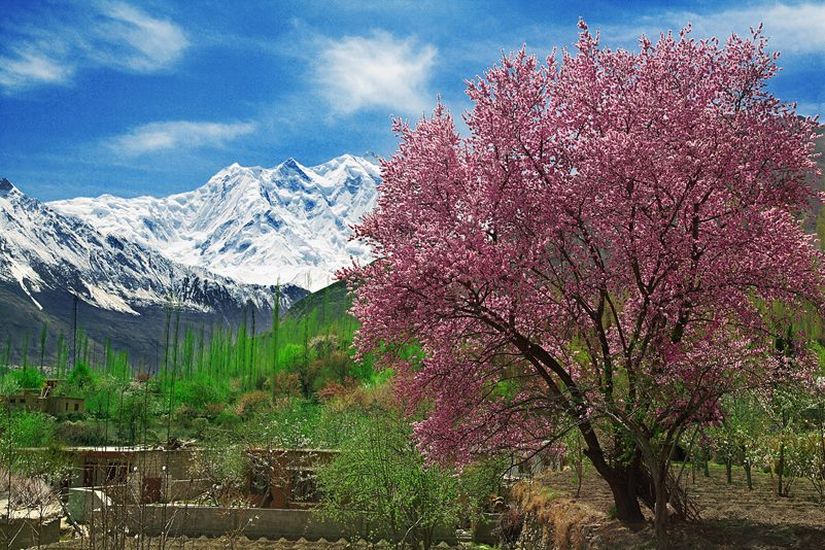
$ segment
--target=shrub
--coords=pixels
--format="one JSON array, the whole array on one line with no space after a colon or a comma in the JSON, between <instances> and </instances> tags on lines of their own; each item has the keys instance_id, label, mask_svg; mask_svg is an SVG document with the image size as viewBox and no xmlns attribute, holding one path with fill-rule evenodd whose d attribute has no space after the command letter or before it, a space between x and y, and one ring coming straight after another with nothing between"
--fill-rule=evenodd
<instances>
[{"instance_id":1,"label":"shrub","mask_svg":"<svg viewBox=\"0 0 825 550\"><path fill-rule=\"evenodd\" d=\"M299 396L301 391L298 374L282 371L274 375L274 384L273 395L281 397L295 397Z\"/></svg>"},{"instance_id":2,"label":"shrub","mask_svg":"<svg viewBox=\"0 0 825 550\"><path fill-rule=\"evenodd\" d=\"M81 390L85 390L91 388L95 385L95 377L93 372L89 366L79 361L72 370L67 379L67 385L71 388L75 388Z\"/></svg>"},{"instance_id":3,"label":"shrub","mask_svg":"<svg viewBox=\"0 0 825 550\"><path fill-rule=\"evenodd\" d=\"M104 425L98 422L81 420L82 421L67 421L59 423L56 427L55 434L55 438L61 442L70 445L86 445L93 446L104 445L107 443Z\"/></svg>"},{"instance_id":4,"label":"shrub","mask_svg":"<svg viewBox=\"0 0 825 550\"><path fill-rule=\"evenodd\" d=\"M217 414L215 418L215 424L222 427L229 428L236 426L241 423L242 419L237 415L234 412L230 407L226 407Z\"/></svg>"},{"instance_id":5,"label":"shrub","mask_svg":"<svg viewBox=\"0 0 825 550\"><path fill-rule=\"evenodd\" d=\"M35 368L28 367L26 368L11 370L9 374L11 379L19 388L28 389L39 389L43 386L44 380L44 376Z\"/></svg>"},{"instance_id":6,"label":"shrub","mask_svg":"<svg viewBox=\"0 0 825 550\"><path fill-rule=\"evenodd\" d=\"M236 412L239 416L244 417L249 416L270 402L270 396L265 392L257 390L242 394L239 398L236 405Z\"/></svg>"},{"instance_id":7,"label":"shrub","mask_svg":"<svg viewBox=\"0 0 825 550\"><path fill-rule=\"evenodd\" d=\"M18 448L23 447L42 447L47 446L54 441L55 431L55 422L53 417L40 412L21 411L12 413L10 431L13 445Z\"/></svg>"},{"instance_id":8,"label":"shrub","mask_svg":"<svg viewBox=\"0 0 825 550\"><path fill-rule=\"evenodd\" d=\"M214 403L222 403L228 400L229 390L225 383L210 376L201 374L193 377L181 379L175 382L175 398L177 403L181 404L185 404L197 410L202 410L208 405Z\"/></svg>"},{"instance_id":9,"label":"shrub","mask_svg":"<svg viewBox=\"0 0 825 550\"><path fill-rule=\"evenodd\" d=\"M347 524L356 525L364 518L369 518L378 531L366 534L369 538L378 539L388 535L400 544L428 548L433 544L433 532L436 526L452 524L459 517L458 490L455 475L434 465L427 465L410 439L411 433L410 427L391 413L373 417L371 422L364 423L354 437L342 446L340 453L333 462L320 470L318 478L323 496L322 509L325 515Z\"/></svg>"}]
</instances>

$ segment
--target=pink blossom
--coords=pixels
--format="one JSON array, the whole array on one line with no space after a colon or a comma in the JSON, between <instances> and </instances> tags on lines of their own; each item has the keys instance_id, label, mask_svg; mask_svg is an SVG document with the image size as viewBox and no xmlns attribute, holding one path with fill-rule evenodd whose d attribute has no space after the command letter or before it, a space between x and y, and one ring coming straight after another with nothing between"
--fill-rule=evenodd
<instances>
[{"instance_id":1,"label":"pink blossom","mask_svg":"<svg viewBox=\"0 0 825 550\"><path fill-rule=\"evenodd\" d=\"M356 237L372 244L380 257L373 263L341 271L355 292L354 313L362 323L356 342L361 351L377 349L387 342L419 342L427 355L420 370L406 370L397 387L413 403L430 403L429 415L415 427L423 449L435 456L459 461L490 448L531 445L573 425L587 427L603 418L639 435L717 419L719 395L739 387L764 383L776 372L793 377L773 356L773 337L761 306L778 300L793 307L822 307L822 256L813 237L804 232L799 216L815 197L805 182L817 171L813 156L816 121L798 117L792 106L775 99L765 85L778 69L761 33L747 39L733 36L724 43L693 40L688 32L664 35L655 43L643 38L638 53L602 49L583 23L576 51L550 56L544 64L522 51L509 56L466 89L475 107L464 116L471 135L462 138L443 104L413 126L398 120L399 149L382 167L383 184L377 209L356 228ZM791 368L802 372L806 367L802 357Z\"/></svg>"}]
</instances>

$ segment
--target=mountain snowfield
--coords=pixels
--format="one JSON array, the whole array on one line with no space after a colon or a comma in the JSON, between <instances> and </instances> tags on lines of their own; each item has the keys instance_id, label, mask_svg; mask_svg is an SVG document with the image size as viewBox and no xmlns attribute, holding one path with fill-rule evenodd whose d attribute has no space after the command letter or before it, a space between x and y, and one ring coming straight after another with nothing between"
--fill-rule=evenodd
<instances>
[{"instance_id":1,"label":"mountain snowfield","mask_svg":"<svg viewBox=\"0 0 825 550\"><path fill-rule=\"evenodd\" d=\"M6 179L0 179L0 282L18 286L39 310L49 309L48 299L54 299L55 293L68 293L95 307L105 310L136 315L144 308L165 308L172 302L182 310L216 313L244 308L250 303L260 310L271 310L274 289L255 285L245 285L200 268L181 265L150 248L113 235L104 235L82 220L63 214L24 194ZM303 290L290 287L282 293L286 308L305 294Z\"/></svg>"},{"instance_id":2,"label":"mountain snowfield","mask_svg":"<svg viewBox=\"0 0 825 550\"><path fill-rule=\"evenodd\" d=\"M47 203L54 210L82 219L104 234L123 238L157 250L170 259L187 265L201 267L244 283L268 285L290 283L311 290L322 288L332 281L336 270L354 260L367 261L371 258L369 248L362 243L350 242L351 226L375 206L380 178L379 166L371 160L346 154L319 165L308 167L291 158L273 168L247 167L233 164L217 173L204 185L196 190L160 198L149 196L123 198L105 195L94 198L78 198Z\"/></svg>"}]
</instances>

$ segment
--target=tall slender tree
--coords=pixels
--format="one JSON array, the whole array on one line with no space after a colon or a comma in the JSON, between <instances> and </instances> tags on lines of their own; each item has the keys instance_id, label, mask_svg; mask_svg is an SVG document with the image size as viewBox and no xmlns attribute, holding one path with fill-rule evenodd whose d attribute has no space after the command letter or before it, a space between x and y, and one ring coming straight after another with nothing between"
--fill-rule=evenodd
<instances>
[{"instance_id":1,"label":"tall slender tree","mask_svg":"<svg viewBox=\"0 0 825 550\"><path fill-rule=\"evenodd\" d=\"M72 325L72 369L77 365L78 330L78 297L76 293L73 293L73 297L72 304L73 302Z\"/></svg>"},{"instance_id":2,"label":"tall slender tree","mask_svg":"<svg viewBox=\"0 0 825 550\"><path fill-rule=\"evenodd\" d=\"M46 349L46 345L48 330L48 322L44 321L44 322L41 328L40 337L40 354L39 369L42 375L44 373L45 357Z\"/></svg>"},{"instance_id":3,"label":"tall slender tree","mask_svg":"<svg viewBox=\"0 0 825 550\"><path fill-rule=\"evenodd\" d=\"M271 344L272 342L272 381L271 383L273 398L277 395L278 389L276 385L278 371L279 367L278 362L279 344L281 316L281 291L280 284L276 284L273 299Z\"/></svg>"}]
</instances>

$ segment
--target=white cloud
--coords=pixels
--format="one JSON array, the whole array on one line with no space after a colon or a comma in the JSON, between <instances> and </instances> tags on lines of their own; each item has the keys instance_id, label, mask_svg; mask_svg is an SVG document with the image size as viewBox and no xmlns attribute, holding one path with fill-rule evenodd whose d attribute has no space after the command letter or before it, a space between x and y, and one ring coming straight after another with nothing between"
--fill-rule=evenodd
<instances>
[{"instance_id":1,"label":"white cloud","mask_svg":"<svg viewBox=\"0 0 825 550\"><path fill-rule=\"evenodd\" d=\"M179 59L189 43L182 29L170 21L152 17L138 9L123 3L115 3L103 6L102 14L104 21L96 30L95 34L103 44L101 56L104 61L140 72L150 72L163 69L172 65Z\"/></svg>"},{"instance_id":2,"label":"white cloud","mask_svg":"<svg viewBox=\"0 0 825 550\"><path fill-rule=\"evenodd\" d=\"M163 122L154 122L139 126L123 134L111 138L107 143L110 148L119 153L129 156L136 156L144 154L172 150L191 149L220 146L236 138L253 132L256 126L252 123L223 123L196 121L167 121Z\"/></svg>"},{"instance_id":3,"label":"white cloud","mask_svg":"<svg viewBox=\"0 0 825 550\"><path fill-rule=\"evenodd\" d=\"M715 36L723 40L734 32L742 36L748 36L751 28L763 23L765 35L769 38L769 45L772 50L793 53L825 53L825 3L804 3L792 4L779 2L753 5L705 12L683 11L666 11L641 17L631 25L614 27L610 25L601 26L604 37L610 41L617 39L629 42L634 41L643 33L654 39L665 26L677 31L689 22L693 27L694 35L700 37Z\"/></svg>"},{"instance_id":4,"label":"white cloud","mask_svg":"<svg viewBox=\"0 0 825 550\"><path fill-rule=\"evenodd\" d=\"M0 88L13 89L35 84L58 84L66 82L73 73L73 67L60 63L43 54L35 49L24 48L17 50L12 57L0 56Z\"/></svg>"},{"instance_id":5,"label":"white cloud","mask_svg":"<svg viewBox=\"0 0 825 550\"><path fill-rule=\"evenodd\" d=\"M41 85L69 83L78 70L85 68L106 67L124 71L147 73L169 69L181 58L189 43L184 30L172 21L153 16L140 9L121 2L104 2L87 6L71 4L58 14L31 12L25 19L4 24L5 42L0 47L0 86L7 94Z\"/></svg>"},{"instance_id":6,"label":"white cloud","mask_svg":"<svg viewBox=\"0 0 825 550\"><path fill-rule=\"evenodd\" d=\"M322 39L320 50L315 66L315 70L321 93L338 113L349 114L359 110L373 108L385 108L404 113L420 113L428 108L432 99L428 91L428 84L437 54L436 48L430 44L418 45L413 39L398 39L386 32L376 32L369 36L350 36L338 40Z\"/></svg>"}]
</instances>

